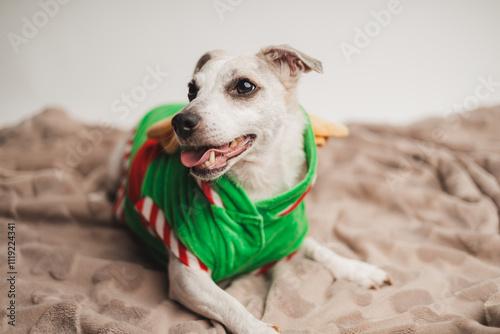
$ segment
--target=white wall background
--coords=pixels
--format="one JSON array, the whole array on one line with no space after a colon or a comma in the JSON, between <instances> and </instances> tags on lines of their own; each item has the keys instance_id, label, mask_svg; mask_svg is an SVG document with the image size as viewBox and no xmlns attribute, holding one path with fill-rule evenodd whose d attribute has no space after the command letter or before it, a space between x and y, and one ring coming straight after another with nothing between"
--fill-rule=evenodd
<instances>
[{"instance_id":1,"label":"white wall background","mask_svg":"<svg viewBox=\"0 0 500 334\"><path fill-rule=\"evenodd\" d=\"M141 1L55 0L26 1L0 0L0 126L13 124L49 105L61 105L75 117L93 122L106 121L121 127L132 126L148 108L162 103L186 100L186 85L197 60L205 51L222 48L234 54L253 53L265 45L287 43L323 61L325 73L321 75L313 73L304 76L299 91L301 101L308 111L332 120L406 123L426 116L463 111L478 102L482 105L500 104L500 0L399 0L398 14L393 14L385 27L376 24L372 11L387 10L392 0L323 1L261 0L185 0L173 1L145 0ZM339 47L343 43L354 45L357 29L374 28L368 45L352 55L350 64ZM154 69L170 74L165 77L160 75L156 88L141 90L143 79ZM214 6L221 3L231 7L223 13L218 13ZM123 99L132 93L136 93L128 103ZM34 23L34 30L27 27Z\"/></svg>"}]
</instances>

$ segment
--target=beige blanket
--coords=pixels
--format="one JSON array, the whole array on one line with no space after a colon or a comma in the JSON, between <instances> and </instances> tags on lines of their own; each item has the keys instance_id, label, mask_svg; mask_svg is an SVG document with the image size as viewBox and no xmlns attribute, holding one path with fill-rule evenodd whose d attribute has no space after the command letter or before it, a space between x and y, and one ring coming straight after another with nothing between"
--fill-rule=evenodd
<instances>
[{"instance_id":1,"label":"beige blanket","mask_svg":"<svg viewBox=\"0 0 500 334\"><path fill-rule=\"evenodd\" d=\"M372 263L384 268L394 278L394 285L377 290L367 290L345 280L334 280L322 266L299 256L286 263L272 276L242 276L225 288L256 316L288 333L500 333L500 247L499 226L500 191L500 111L498 107L450 117L431 119L405 127L352 124L350 138L331 140L325 148L319 150L319 172L317 184L307 199L312 235L340 254ZM167 298L167 273L149 260L142 246L126 228L112 223L110 206L103 193L106 159L121 132L101 127L85 125L71 119L61 110L48 110L18 125L0 130L0 333L226 333L220 324L204 319ZM8 268L8 237L15 240L15 261ZM8 310L14 300L15 312Z\"/></svg>"}]
</instances>

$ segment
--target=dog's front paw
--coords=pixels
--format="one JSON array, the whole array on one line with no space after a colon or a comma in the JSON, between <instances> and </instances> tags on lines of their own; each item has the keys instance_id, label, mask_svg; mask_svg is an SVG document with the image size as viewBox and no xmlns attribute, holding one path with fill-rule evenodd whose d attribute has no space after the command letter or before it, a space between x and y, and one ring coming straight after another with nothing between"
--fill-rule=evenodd
<instances>
[{"instance_id":1,"label":"dog's front paw","mask_svg":"<svg viewBox=\"0 0 500 334\"><path fill-rule=\"evenodd\" d=\"M373 289L378 289L382 286L387 285L392 285L392 278L383 270L373 265L356 260L344 259L344 261L329 264L327 267L336 279L346 279L357 283L363 287Z\"/></svg>"}]
</instances>

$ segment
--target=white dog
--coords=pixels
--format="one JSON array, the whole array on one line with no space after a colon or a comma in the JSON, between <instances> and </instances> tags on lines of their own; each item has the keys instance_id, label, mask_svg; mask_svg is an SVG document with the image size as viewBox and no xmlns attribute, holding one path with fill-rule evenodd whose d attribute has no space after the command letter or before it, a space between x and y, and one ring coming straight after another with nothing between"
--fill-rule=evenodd
<instances>
[{"instance_id":1,"label":"white dog","mask_svg":"<svg viewBox=\"0 0 500 334\"><path fill-rule=\"evenodd\" d=\"M182 151L168 155L156 146L159 141L168 152L166 141L173 139L166 132L168 127L151 126L159 119L145 118L138 127L134 141L142 139L143 146L132 151L127 183L122 184L117 207L130 205L129 215L137 213L144 225L139 227L154 234L169 251L170 297L203 316L220 321L231 333L274 333L278 327L266 324L255 318L234 298L218 286L214 281L229 275L253 271L256 267L276 260L274 247L281 247L289 253L300 248L304 255L323 264L337 278L346 278L370 289L391 283L390 277L383 271L372 265L355 260L343 258L305 235L307 231L307 222L301 201L309 189L315 172L315 149L311 149L309 120L297 102L296 87L301 73L311 71L322 72L322 63L286 45L264 48L257 55L233 57L221 50L205 53L197 63L188 91L189 104L177 108L175 117L166 125L172 124ZM277 230L265 230L267 221L280 222L286 219L280 233L288 233L293 241L280 246L281 239L271 235ZM110 163L111 178L115 183L121 173L116 152ZM177 203L178 198L189 198L186 210L181 202L169 208L170 203ZM149 141L141 130L141 126L149 129ZM196 199L207 204L194 208ZM140 177L131 176L134 170L139 171ZM278 210L269 216L265 210ZM169 171L167 176L163 173L161 168ZM207 219L200 223L195 219ZM154 167L153 171L143 171Z\"/></svg>"}]
</instances>

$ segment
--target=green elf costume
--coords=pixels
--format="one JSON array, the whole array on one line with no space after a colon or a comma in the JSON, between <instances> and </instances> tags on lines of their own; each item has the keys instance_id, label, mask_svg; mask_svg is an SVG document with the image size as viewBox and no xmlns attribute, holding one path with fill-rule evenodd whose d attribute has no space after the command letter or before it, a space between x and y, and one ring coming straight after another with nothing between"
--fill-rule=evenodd
<instances>
[{"instance_id":1,"label":"green elf costume","mask_svg":"<svg viewBox=\"0 0 500 334\"><path fill-rule=\"evenodd\" d=\"M224 175L213 182L199 181L191 175L188 168L181 164L179 149L165 151L165 146L157 140L148 139L147 132L156 123L170 118L183 108L184 104L160 106L145 115L128 141L124 157L123 181L118 191L114 211L116 217L127 222L130 227L142 240L152 255L166 267L168 260L168 249L186 265L204 270L216 281L240 274L265 271L280 259L292 256L302 243L308 231L309 225L302 200L312 187L317 167L315 137L309 121L303 134L307 171L305 177L292 189L279 195L253 203L238 184Z\"/></svg>"}]
</instances>

